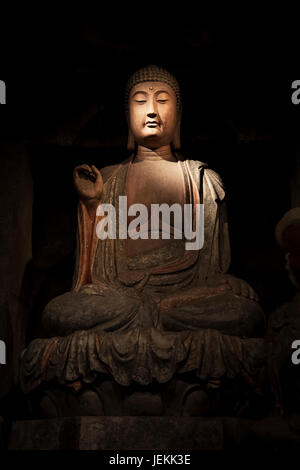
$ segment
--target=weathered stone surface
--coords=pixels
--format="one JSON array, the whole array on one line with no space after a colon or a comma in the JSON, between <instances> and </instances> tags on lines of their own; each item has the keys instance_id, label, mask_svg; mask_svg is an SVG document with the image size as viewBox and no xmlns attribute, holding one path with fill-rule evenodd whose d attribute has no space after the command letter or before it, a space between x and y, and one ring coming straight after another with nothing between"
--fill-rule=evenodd
<instances>
[{"instance_id":1,"label":"weathered stone surface","mask_svg":"<svg viewBox=\"0 0 300 470\"><path fill-rule=\"evenodd\" d=\"M242 338L226 335L212 329L202 329L164 334L153 328L133 328L124 332L98 332L81 330L69 336L34 340L23 354L20 367L20 382L23 393L28 393L44 383L55 380L62 385L91 383L104 374L110 374L119 385L128 386L132 384L149 385L155 380L159 383L168 383L175 373L181 374L195 372L195 378L206 381L226 378L230 380L241 374L248 377L255 377L265 361L264 341L260 338Z\"/></svg>"},{"instance_id":2,"label":"weathered stone surface","mask_svg":"<svg viewBox=\"0 0 300 470\"><path fill-rule=\"evenodd\" d=\"M75 418L64 418L30 421L21 421L13 423L9 446L10 450L38 450L59 449L70 450L74 449L81 450L123 450L127 449L134 450L158 449L162 450L175 449L204 450L222 450L224 446L224 425L221 419L141 417L77 417ZM234 424L234 420L229 419L230 423Z\"/></svg>"},{"instance_id":3,"label":"weathered stone surface","mask_svg":"<svg viewBox=\"0 0 300 470\"><path fill-rule=\"evenodd\" d=\"M207 450L227 450L242 449L248 452L254 448L261 450L276 450L299 449L300 441L300 415L269 417L259 421L233 418L150 417L98 417L86 416L70 418L60 418L29 421L18 421L13 423L9 443L9 450L147 450L184 450L188 451Z\"/></svg>"}]
</instances>

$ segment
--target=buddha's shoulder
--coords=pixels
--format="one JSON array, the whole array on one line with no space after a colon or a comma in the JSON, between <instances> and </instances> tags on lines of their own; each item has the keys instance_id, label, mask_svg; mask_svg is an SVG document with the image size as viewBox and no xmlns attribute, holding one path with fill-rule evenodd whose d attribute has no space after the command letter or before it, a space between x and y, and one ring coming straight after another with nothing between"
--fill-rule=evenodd
<instances>
[{"instance_id":1,"label":"buddha's shoulder","mask_svg":"<svg viewBox=\"0 0 300 470\"><path fill-rule=\"evenodd\" d=\"M187 162L191 170L197 172L202 171L209 177L220 180L221 182L221 177L214 169L210 168L208 164L202 161L198 160L196 160L186 159Z\"/></svg>"},{"instance_id":2,"label":"buddha's shoulder","mask_svg":"<svg viewBox=\"0 0 300 470\"><path fill-rule=\"evenodd\" d=\"M221 201L225 198L225 188L221 176L214 170L209 168L207 164L201 161L197 160L188 160L187 162L196 183L199 188L201 184L201 180L200 176L201 172L206 182L209 186L212 195L215 200L217 199Z\"/></svg>"},{"instance_id":3,"label":"buddha's shoulder","mask_svg":"<svg viewBox=\"0 0 300 470\"><path fill-rule=\"evenodd\" d=\"M129 162L130 158L127 158L127 159L123 161L120 163L106 166L101 168L100 173L101 171L102 178L104 183L111 177L120 166L125 164Z\"/></svg>"}]
</instances>

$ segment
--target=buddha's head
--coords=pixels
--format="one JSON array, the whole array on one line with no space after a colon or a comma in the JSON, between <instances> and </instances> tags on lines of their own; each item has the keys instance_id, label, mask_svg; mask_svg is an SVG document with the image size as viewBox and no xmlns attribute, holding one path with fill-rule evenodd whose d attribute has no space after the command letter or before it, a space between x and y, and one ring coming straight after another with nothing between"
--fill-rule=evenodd
<instances>
[{"instance_id":1,"label":"buddha's head","mask_svg":"<svg viewBox=\"0 0 300 470\"><path fill-rule=\"evenodd\" d=\"M150 65L135 72L129 79L127 83L125 97L125 104L128 127L128 149L134 151L136 144L144 146L152 149L171 144L174 150L180 149L180 132L181 108L180 89L177 81L170 73L163 69L154 65Z\"/></svg>"}]
</instances>

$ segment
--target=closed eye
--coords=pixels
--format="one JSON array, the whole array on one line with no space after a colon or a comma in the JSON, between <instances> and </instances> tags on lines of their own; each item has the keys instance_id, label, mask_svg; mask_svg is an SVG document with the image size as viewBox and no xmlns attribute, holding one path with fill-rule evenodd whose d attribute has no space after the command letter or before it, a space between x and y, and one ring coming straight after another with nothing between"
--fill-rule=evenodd
<instances>
[{"instance_id":1,"label":"closed eye","mask_svg":"<svg viewBox=\"0 0 300 470\"><path fill-rule=\"evenodd\" d=\"M167 100L157 100L157 102L162 103L162 104L167 102L169 100L165 99Z\"/></svg>"},{"instance_id":2,"label":"closed eye","mask_svg":"<svg viewBox=\"0 0 300 470\"><path fill-rule=\"evenodd\" d=\"M146 100L135 100L136 103L142 104L146 102Z\"/></svg>"}]
</instances>

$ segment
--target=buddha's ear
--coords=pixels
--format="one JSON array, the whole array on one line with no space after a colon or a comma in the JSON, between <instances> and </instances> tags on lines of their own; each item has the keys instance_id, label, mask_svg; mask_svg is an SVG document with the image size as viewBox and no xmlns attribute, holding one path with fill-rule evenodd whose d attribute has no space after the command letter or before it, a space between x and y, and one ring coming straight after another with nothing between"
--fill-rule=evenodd
<instances>
[{"instance_id":1,"label":"buddha's ear","mask_svg":"<svg viewBox=\"0 0 300 470\"><path fill-rule=\"evenodd\" d=\"M177 124L172 142L171 143L174 150L179 150L181 147L180 133L181 121L181 113L180 111L178 118Z\"/></svg>"}]
</instances>

